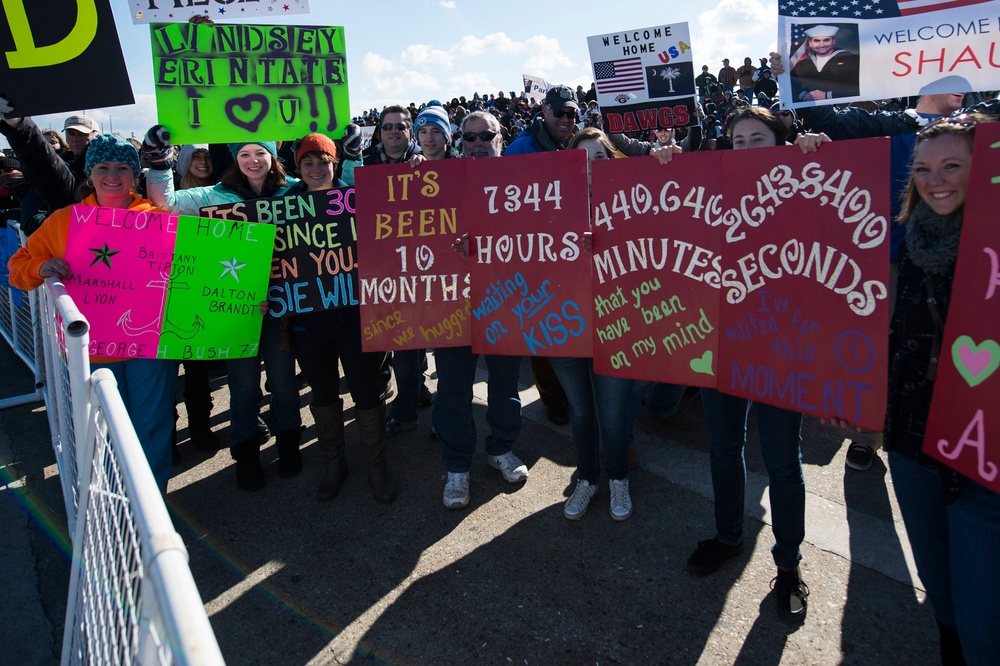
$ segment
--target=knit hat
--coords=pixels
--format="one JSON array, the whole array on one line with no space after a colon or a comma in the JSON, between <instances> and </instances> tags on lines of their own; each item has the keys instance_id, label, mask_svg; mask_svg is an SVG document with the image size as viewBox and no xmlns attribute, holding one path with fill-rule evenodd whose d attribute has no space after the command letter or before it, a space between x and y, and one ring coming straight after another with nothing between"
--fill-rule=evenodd
<instances>
[{"instance_id":1,"label":"knit hat","mask_svg":"<svg viewBox=\"0 0 1000 666\"><path fill-rule=\"evenodd\" d=\"M342 151L345 160L357 161L361 159L363 139L360 127L353 122L345 127L345 132L341 141Z\"/></svg>"},{"instance_id":2,"label":"knit hat","mask_svg":"<svg viewBox=\"0 0 1000 666\"><path fill-rule=\"evenodd\" d=\"M325 153L336 159L338 154L335 143L328 137L322 134L316 133L312 133L302 138L296 150L295 159L296 167L298 165L303 156L307 153L316 151Z\"/></svg>"},{"instance_id":3,"label":"knit hat","mask_svg":"<svg viewBox=\"0 0 1000 666\"><path fill-rule=\"evenodd\" d=\"M19 160L13 157L0 157L0 170L11 169L16 170L20 170L21 166Z\"/></svg>"},{"instance_id":4,"label":"knit hat","mask_svg":"<svg viewBox=\"0 0 1000 666\"><path fill-rule=\"evenodd\" d=\"M177 159L177 172L180 177L187 176L194 153L200 150L208 152L209 150L208 144L188 144L181 147Z\"/></svg>"},{"instance_id":5,"label":"knit hat","mask_svg":"<svg viewBox=\"0 0 1000 666\"><path fill-rule=\"evenodd\" d=\"M104 134L96 137L89 142L85 160L85 173L89 175L95 164L103 162L117 162L129 165L133 170L134 174L138 175L141 171L138 152L126 139L108 134Z\"/></svg>"},{"instance_id":6,"label":"knit hat","mask_svg":"<svg viewBox=\"0 0 1000 666\"><path fill-rule=\"evenodd\" d=\"M418 136L420 128L427 126L433 126L438 128L442 133L446 141L450 143L451 135L451 123L447 112L439 103L436 105L429 105L422 110L418 115L414 123L414 134Z\"/></svg>"},{"instance_id":7,"label":"knit hat","mask_svg":"<svg viewBox=\"0 0 1000 666\"><path fill-rule=\"evenodd\" d=\"M236 159L237 155L242 147L252 144L259 145L268 151L274 159L277 159L277 147L275 142L271 141L256 141L252 142L234 143L229 143L228 146L233 158Z\"/></svg>"}]
</instances>

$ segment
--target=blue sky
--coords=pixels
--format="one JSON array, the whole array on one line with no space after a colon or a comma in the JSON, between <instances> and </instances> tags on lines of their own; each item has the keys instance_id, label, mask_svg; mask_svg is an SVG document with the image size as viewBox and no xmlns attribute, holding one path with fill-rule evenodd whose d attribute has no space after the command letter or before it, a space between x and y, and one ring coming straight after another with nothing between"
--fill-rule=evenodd
<instances>
[{"instance_id":1,"label":"blue sky","mask_svg":"<svg viewBox=\"0 0 1000 666\"><path fill-rule=\"evenodd\" d=\"M521 73L540 75L550 82L589 87L592 77L586 39L590 35L685 21L690 24L695 72L705 63L716 74L725 56L738 66L747 55L756 60L774 48L777 34L777 10L775 1L734 0L676 3L641 0L583 10L580 3L509 0L505 2L474 2L470 0L418 0L408 3L383 3L310 0L311 13L285 17L284 22L300 25L340 25L345 27L352 116L365 109L392 103L426 102L431 99L521 89ZM139 136L156 120L148 26L133 26L125 0L112 0L118 31L126 57L136 105L85 110L108 130ZM61 128L67 113L36 117L39 126ZM280 20L252 19L255 24L276 23ZM608 11L607 6L620 6L621 12Z\"/></svg>"}]
</instances>

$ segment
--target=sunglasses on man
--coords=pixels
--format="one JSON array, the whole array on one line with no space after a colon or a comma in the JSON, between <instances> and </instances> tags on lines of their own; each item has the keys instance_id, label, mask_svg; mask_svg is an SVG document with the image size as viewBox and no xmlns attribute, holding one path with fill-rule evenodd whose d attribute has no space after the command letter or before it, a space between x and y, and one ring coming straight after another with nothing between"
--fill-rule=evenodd
<instances>
[{"instance_id":1,"label":"sunglasses on man","mask_svg":"<svg viewBox=\"0 0 1000 666\"><path fill-rule=\"evenodd\" d=\"M406 123L388 123L388 122L381 125L381 130L385 132L389 132L395 129L400 132L407 131L410 126Z\"/></svg>"},{"instance_id":2,"label":"sunglasses on man","mask_svg":"<svg viewBox=\"0 0 1000 666\"><path fill-rule=\"evenodd\" d=\"M481 131L479 132L466 132L461 135L464 142L471 143L478 139L483 142L491 142L497 135L497 133L493 131Z\"/></svg>"}]
</instances>

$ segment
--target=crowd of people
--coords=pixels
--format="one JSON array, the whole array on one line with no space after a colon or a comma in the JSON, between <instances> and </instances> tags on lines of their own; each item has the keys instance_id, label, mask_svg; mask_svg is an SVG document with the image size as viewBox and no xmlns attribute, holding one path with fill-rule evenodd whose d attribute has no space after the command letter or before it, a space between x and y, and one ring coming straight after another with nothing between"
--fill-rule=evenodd
<instances>
[{"instance_id":1,"label":"crowd of people","mask_svg":"<svg viewBox=\"0 0 1000 666\"><path fill-rule=\"evenodd\" d=\"M782 107L774 76L783 72L779 56L734 68L725 59L717 77L705 65L697 79L697 124L659 129L638 137L605 132L594 89L554 86L534 105L521 93L476 95L418 105L392 105L360 115L338 141L315 133L282 145L269 140L233 144L173 146L165 128L154 125L139 146L100 131L92 118L78 114L66 120L63 135L43 130L0 99L0 128L20 162L0 182L16 197L27 242L9 262L11 285L33 290L47 278L71 279L75 269L64 260L72 204L196 214L203 206L353 185L356 169L447 159L488 159L558 150L584 149L590 161L652 155L649 168L682 168L687 152L796 144L803 152L820 150L829 140L890 135L894 198L890 294L894 301L889 366L889 408L884 439L897 496L918 567L939 624L943 663L991 664L1000 646L1000 610L995 599L1000 570L987 544L1000 543L1000 496L919 452L934 382L927 372L947 314L976 125L989 120L987 115L961 114L963 94L922 96L912 109L896 112L819 105L797 114ZM311 409L324 462L316 499L333 501L348 478L340 368L354 404L372 497L387 504L398 496L386 453L387 439L416 427L418 405L429 406L446 476L441 502L448 509L470 505L470 471L478 445L472 393L478 359L470 347L433 349L438 380L436 396L423 384L427 350L387 354L362 351L359 306L283 318L264 318L258 357L226 361L230 396L229 444L239 488L256 492L267 485L259 451L273 430L283 478L300 474L302 425L298 366L312 391ZM715 512L714 536L698 543L687 564L693 573L708 576L742 551L746 469L744 455L749 411L755 410L773 514L775 589L779 616L798 623L806 617L809 591L798 570L806 530L801 448L802 414L702 388L701 399L708 425ZM602 449L610 517L621 522L634 513L627 475L637 462L631 449L635 421L643 400L662 417L673 414L686 388L601 376L589 358L531 358L531 369L550 420L570 424L577 460L576 485L563 510L566 519L583 519L600 489ZM161 490L167 492L175 425L176 362L152 359L93 358L92 365L112 370ZM531 472L514 452L521 430L520 357L487 355L486 460L509 484L522 484ZM199 449L215 452L222 444L209 425L212 405L207 362L184 362L184 392L191 438ZM262 363L271 395L271 424L260 422ZM873 443L851 451L860 470L884 440L873 436ZM361 124L375 124L373 143L362 151ZM468 237L455 239L455 251L468 257ZM995 99L977 107L985 114L999 111ZM927 309L926 289L933 289L936 310Z\"/></svg>"}]
</instances>

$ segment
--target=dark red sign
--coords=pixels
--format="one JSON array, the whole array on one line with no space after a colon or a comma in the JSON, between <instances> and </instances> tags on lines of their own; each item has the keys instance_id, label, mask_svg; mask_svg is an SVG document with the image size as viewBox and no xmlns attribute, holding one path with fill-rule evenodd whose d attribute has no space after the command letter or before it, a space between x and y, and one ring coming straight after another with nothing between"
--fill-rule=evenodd
<instances>
[{"instance_id":1,"label":"dark red sign","mask_svg":"<svg viewBox=\"0 0 1000 666\"><path fill-rule=\"evenodd\" d=\"M975 146L962 226L962 233L941 353L923 447L925 453L995 491L1000 493L1000 412L995 408L1000 400L1000 309L1000 246L995 227L997 197L1000 192L1000 123L981 123L976 130Z\"/></svg>"},{"instance_id":2,"label":"dark red sign","mask_svg":"<svg viewBox=\"0 0 1000 666\"><path fill-rule=\"evenodd\" d=\"M588 228L587 156L581 149L479 160L470 165L465 210L470 219L470 251L472 263L472 345L475 352L501 355L591 357L590 265L581 241Z\"/></svg>"},{"instance_id":3,"label":"dark red sign","mask_svg":"<svg viewBox=\"0 0 1000 666\"><path fill-rule=\"evenodd\" d=\"M723 232L719 379L718 390L820 417L839 417L853 424L881 431L885 417L888 325L889 163L888 139L834 142L807 156L793 146L728 152L725 156L723 185L726 196L719 230Z\"/></svg>"},{"instance_id":4,"label":"dark red sign","mask_svg":"<svg viewBox=\"0 0 1000 666\"><path fill-rule=\"evenodd\" d=\"M467 260L453 249L453 242L466 231L468 210L462 211L467 169L466 160L425 161L415 168L406 164L367 166L356 170L358 256L362 329L362 347L365 352L462 346L471 344L469 313L469 270Z\"/></svg>"},{"instance_id":5,"label":"dark red sign","mask_svg":"<svg viewBox=\"0 0 1000 666\"><path fill-rule=\"evenodd\" d=\"M715 387L718 349L722 234L717 231L722 221L722 152L704 152L683 156L663 167L653 157L600 161L592 163L594 350L594 363L597 373L653 381L668 381L676 384Z\"/></svg>"}]
</instances>

